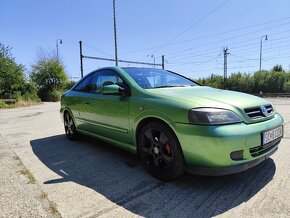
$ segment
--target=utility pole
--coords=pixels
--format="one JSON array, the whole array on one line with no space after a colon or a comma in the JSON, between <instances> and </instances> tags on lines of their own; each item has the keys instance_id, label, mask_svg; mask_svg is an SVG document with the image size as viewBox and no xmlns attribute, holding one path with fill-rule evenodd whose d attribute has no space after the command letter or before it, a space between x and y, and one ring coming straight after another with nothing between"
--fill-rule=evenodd
<instances>
[{"instance_id":1,"label":"utility pole","mask_svg":"<svg viewBox=\"0 0 290 218\"><path fill-rule=\"evenodd\" d=\"M265 36L265 41L268 40L268 36L267 35L263 35L260 39L260 59L259 68L259 72L261 72L262 60L262 45L263 39Z\"/></svg>"},{"instance_id":2,"label":"utility pole","mask_svg":"<svg viewBox=\"0 0 290 218\"><path fill-rule=\"evenodd\" d=\"M231 53L228 53L228 49L226 46L223 51L224 53L224 89L226 89L227 85L226 86L227 74L227 55Z\"/></svg>"},{"instance_id":3,"label":"utility pole","mask_svg":"<svg viewBox=\"0 0 290 218\"><path fill-rule=\"evenodd\" d=\"M114 34L115 50L115 65L118 66L118 60L117 45L117 37L116 24L116 20L115 5L115 0L113 0L113 7L114 23Z\"/></svg>"},{"instance_id":4,"label":"utility pole","mask_svg":"<svg viewBox=\"0 0 290 218\"><path fill-rule=\"evenodd\" d=\"M162 69L164 69L165 68L164 63L165 62L164 55L162 55Z\"/></svg>"},{"instance_id":5,"label":"utility pole","mask_svg":"<svg viewBox=\"0 0 290 218\"><path fill-rule=\"evenodd\" d=\"M82 41L79 41L80 47L80 66L81 74L81 78L83 78L83 61L82 46Z\"/></svg>"}]
</instances>

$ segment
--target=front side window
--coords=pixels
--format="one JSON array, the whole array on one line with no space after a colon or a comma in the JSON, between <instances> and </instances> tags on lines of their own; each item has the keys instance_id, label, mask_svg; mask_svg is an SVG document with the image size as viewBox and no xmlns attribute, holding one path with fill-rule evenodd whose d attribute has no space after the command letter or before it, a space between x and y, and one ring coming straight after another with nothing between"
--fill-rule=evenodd
<instances>
[{"instance_id":1,"label":"front side window","mask_svg":"<svg viewBox=\"0 0 290 218\"><path fill-rule=\"evenodd\" d=\"M141 68L123 68L136 82L138 85L145 89L159 88L174 87L196 86L198 86L198 84L180 75L164 70L159 69Z\"/></svg>"},{"instance_id":2,"label":"front side window","mask_svg":"<svg viewBox=\"0 0 290 218\"><path fill-rule=\"evenodd\" d=\"M93 79L95 75L96 74L92 74L86 77L73 89L74 91L85 92L89 93L93 91L95 89L93 81Z\"/></svg>"},{"instance_id":3,"label":"front side window","mask_svg":"<svg viewBox=\"0 0 290 218\"><path fill-rule=\"evenodd\" d=\"M96 94L101 94L101 93L103 86L110 85L117 85L123 88L126 92L128 94L130 93L130 89L116 72L111 70L102 70L91 74L83 79L81 82L79 82L73 90L75 91Z\"/></svg>"},{"instance_id":4,"label":"front side window","mask_svg":"<svg viewBox=\"0 0 290 218\"><path fill-rule=\"evenodd\" d=\"M98 72L98 75L96 79L95 80L95 86L96 88L95 93L100 93L103 86L109 85L113 85L115 84L120 86L121 87L125 86L123 81L120 77L116 72L107 70L108 71L102 71Z\"/></svg>"}]
</instances>

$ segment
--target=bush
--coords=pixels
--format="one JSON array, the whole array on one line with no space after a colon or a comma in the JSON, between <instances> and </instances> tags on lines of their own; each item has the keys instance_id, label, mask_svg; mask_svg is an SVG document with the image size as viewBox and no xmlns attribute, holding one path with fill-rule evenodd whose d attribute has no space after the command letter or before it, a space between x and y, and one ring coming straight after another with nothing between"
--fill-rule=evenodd
<instances>
[{"instance_id":1,"label":"bush","mask_svg":"<svg viewBox=\"0 0 290 218\"><path fill-rule=\"evenodd\" d=\"M47 98L46 100L50 102L55 102L60 101L62 92L61 92L57 90L54 90L48 93L47 94Z\"/></svg>"},{"instance_id":2,"label":"bush","mask_svg":"<svg viewBox=\"0 0 290 218\"><path fill-rule=\"evenodd\" d=\"M10 106L6 104L3 100L0 100L0 109L10 108Z\"/></svg>"},{"instance_id":3,"label":"bush","mask_svg":"<svg viewBox=\"0 0 290 218\"><path fill-rule=\"evenodd\" d=\"M38 91L36 85L34 83L30 82L31 83L26 83L24 86L23 91L21 97L21 99L28 101L40 102L40 98L39 98L37 93Z\"/></svg>"},{"instance_id":4,"label":"bush","mask_svg":"<svg viewBox=\"0 0 290 218\"><path fill-rule=\"evenodd\" d=\"M60 92L65 90L66 86L68 82L68 78L63 64L54 54L44 53L38 57L38 60L31 67L32 69L30 74L30 78L36 85L38 89L38 95L42 101L56 101L60 100Z\"/></svg>"},{"instance_id":5,"label":"bush","mask_svg":"<svg viewBox=\"0 0 290 218\"><path fill-rule=\"evenodd\" d=\"M278 70L280 71L266 71L256 72L252 75L253 74L232 73L228 78L226 84L227 89L249 93L260 93L261 90L264 93L281 93L290 92L290 72L286 72L282 71L281 66L277 66L272 69ZM213 75L196 81L204 85L209 86L216 88L223 88L224 82L223 77L218 75Z\"/></svg>"},{"instance_id":6,"label":"bush","mask_svg":"<svg viewBox=\"0 0 290 218\"><path fill-rule=\"evenodd\" d=\"M284 92L289 93L290 93L290 80L284 84Z\"/></svg>"},{"instance_id":7,"label":"bush","mask_svg":"<svg viewBox=\"0 0 290 218\"><path fill-rule=\"evenodd\" d=\"M71 89L76 83L75 81L69 81L65 84L64 89L64 91Z\"/></svg>"}]
</instances>

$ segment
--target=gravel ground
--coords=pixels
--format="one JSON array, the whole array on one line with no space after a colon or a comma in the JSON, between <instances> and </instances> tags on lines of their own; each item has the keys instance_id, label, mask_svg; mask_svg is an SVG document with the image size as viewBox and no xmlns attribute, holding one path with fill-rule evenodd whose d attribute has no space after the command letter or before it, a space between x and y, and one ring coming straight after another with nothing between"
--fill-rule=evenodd
<instances>
[{"instance_id":1,"label":"gravel ground","mask_svg":"<svg viewBox=\"0 0 290 218\"><path fill-rule=\"evenodd\" d=\"M0 158L1 162L0 171L0 217L40 217L59 216L58 212L54 215L48 205L59 212L62 217L135 217L139 216L150 217L244 217L290 217L290 170L289 165L290 147L290 99L278 99L270 99L285 119L285 137L274 155L256 167L240 174L218 177L209 177L190 175L186 175L173 182L164 184L153 178L145 172L139 163L136 156L105 143L86 137L77 142L71 142L66 139L59 113L59 103L46 103L32 107L7 110L0 110ZM19 172L24 169L30 170L36 180L36 184L26 184L29 180ZM42 194L46 192L45 199L39 198Z\"/></svg>"},{"instance_id":2,"label":"gravel ground","mask_svg":"<svg viewBox=\"0 0 290 218\"><path fill-rule=\"evenodd\" d=\"M53 214L50 210L49 205L50 205L49 201L45 198L45 194L42 192L40 187L34 179L33 175L29 174L29 172L22 163L18 156L11 150L8 142L0 135L0 158L1 162L0 167L0 217L44 217L59 217L59 214Z\"/></svg>"}]
</instances>

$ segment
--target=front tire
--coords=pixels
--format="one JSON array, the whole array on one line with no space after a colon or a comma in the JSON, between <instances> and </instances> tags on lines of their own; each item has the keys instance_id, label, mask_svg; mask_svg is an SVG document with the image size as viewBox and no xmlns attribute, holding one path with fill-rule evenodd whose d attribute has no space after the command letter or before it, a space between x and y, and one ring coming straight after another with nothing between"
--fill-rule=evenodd
<instances>
[{"instance_id":1,"label":"front tire","mask_svg":"<svg viewBox=\"0 0 290 218\"><path fill-rule=\"evenodd\" d=\"M174 179L183 174L184 170L184 160L182 151L179 143L177 138L174 133L167 125L157 122L150 122L142 128L138 137L138 152L141 160L143 164L150 174L162 181L166 182Z\"/></svg>"},{"instance_id":2,"label":"front tire","mask_svg":"<svg viewBox=\"0 0 290 218\"><path fill-rule=\"evenodd\" d=\"M76 127L72 117L69 112L65 112L64 117L64 126L66 135L68 139L73 141L79 139L80 136L76 129Z\"/></svg>"}]
</instances>

